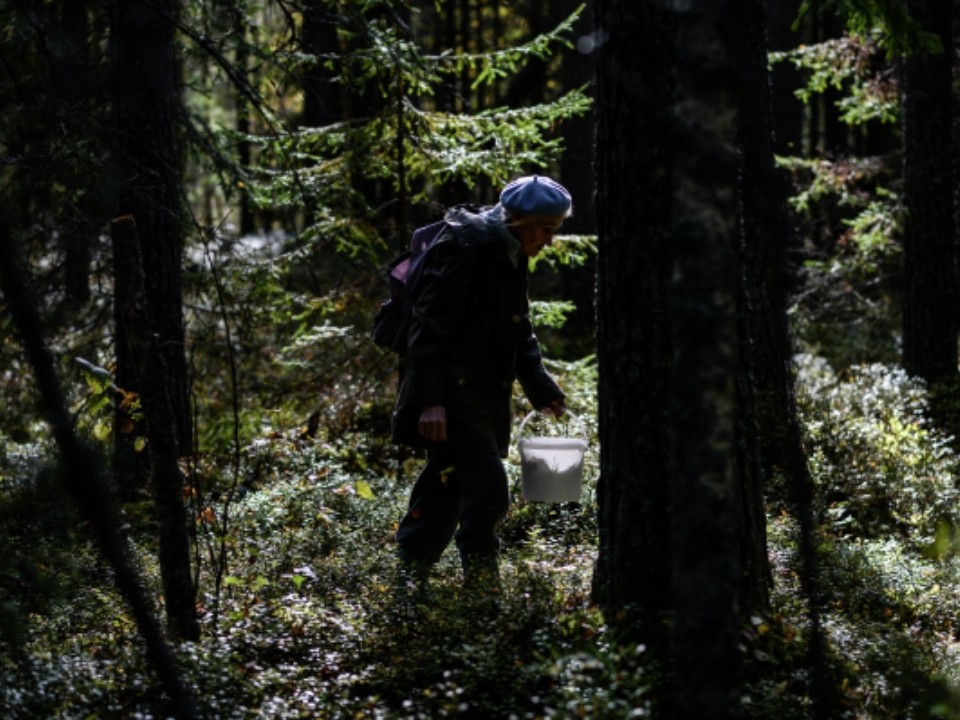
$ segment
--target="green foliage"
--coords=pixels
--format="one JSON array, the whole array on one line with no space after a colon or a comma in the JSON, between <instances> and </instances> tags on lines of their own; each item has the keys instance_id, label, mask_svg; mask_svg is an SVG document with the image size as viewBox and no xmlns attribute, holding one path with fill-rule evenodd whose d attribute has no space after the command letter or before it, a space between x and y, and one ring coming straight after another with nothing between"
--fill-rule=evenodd
<instances>
[{"instance_id":1,"label":"green foliage","mask_svg":"<svg viewBox=\"0 0 960 720\"><path fill-rule=\"evenodd\" d=\"M788 200L792 207L808 220L828 208L834 208L840 226L848 228L836 238L835 251L822 260L816 259L807 261L808 268L830 275L848 279L858 284L881 277L891 271L901 255L902 208L897 194L878 184L887 173L884 164L874 159L853 159L845 161L786 157L777 159L778 165L790 171L800 190Z\"/></svg>"},{"instance_id":2,"label":"green foliage","mask_svg":"<svg viewBox=\"0 0 960 720\"><path fill-rule=\"evenodd\" d=\"M896 195L881 188L877 188L877 196L882 199L872 201L855 218L843 220L843 224L850 228L849 233L845 235L841 242L852 244L854 261L853 270L857 277L874 277L882 268L890 265L890 260L900 254L902 248L895 240L900 237L901 225L899 214L899 206Z\"/></svg>"},{"instance_id":3,"label":"green foliage","mask_svg":"<svg viewBox=\"0 0 960 720\"><path fill-rule=\"evenodd\" d=\"M812 356L797 357L797 395L814 482L814 515L817 521L818 602L826 648L828 681L827 714L831 717L867 717L883 720L910 717L956 717L960 702L953 638L954 619L960 608L960 563L953 549L953 528L958 520L956 476L959 460L948 439L929 420L929 397L924 387L895 367L875 364L853 367L838 375L823 359ZM779 507L769 518L768 539L774 579L772 615L755 619L745 636L752 700L748 717L785 719L810 717L809 622L799 578L802 572L796 519L786 507Z\"/></svg>"},{"instance_id":4,"label":"green foliage","mask_svg":"<svg viewBox=\"0 0 960 720\"><path fill-rule=\"evenodd\" d=\"M576 309L574 303L567 301L530 301L530 317L535 327L550 328L559 328L563 326L569 314Z\"/></svg>"},{"instance_id":5,"label":"green foliage","mask_svg":"<svg viewBox=\"0 0 960 720\"><path fill-rule=\"evenodd\" d=\"M499 614L462 591L455 552L445 554L433 576L427 602L410 603L396 592L393 532L419 459L402 462L365 431L307 437L293 430L264 432L242 449L241 485L230 499L223 493L232 475L223 459L204 457L196 468L209 510L198 513L204 640L177 648L178 660L204 714L217 717L442 717L471 715L536 718L656 716L665 673L649 648L617 638L588 600L596 533L596 362L552 363L590 440L584 496L580 504L544 505L516 500L504 525L503 588ZM800 357L798 396L817 485L823 606L835 717L951 717L958 711L951 628L960 609L956 456L929 421L925 389L892 368L864 365L838 377L822 360ZM0 639L0 704L11 718L62 716L126 717L161 714L164 707L136 639L136 631L91 544L54 510L48 485L34 480L45 449L4 442L0 456L4 598L0 627L20 629ZM775 579L772 612L746 620L741 641L748 665L744 717L765 720L810 716L809 630L798 580L797 523L772 497L769 544ZM203 536L224 536L227 564L218 592ZM134 529L130 538L151 588L160 586L153 551ZM515 495L520 482L515 456L507 462ZM517 417L527 411L517 395Z\"/></svg>"},{"instance_id":6,"label":"green foliage","mask_svg":"<svg viewBox=\"0 0 960 720\"><path fill-rule=\"evenodd\" d=\"M886 48L888 57L908 55L914 52L942 52L942 46L936 34L924 31L908 11L905 3L900 0L804 0L800 8L798 19L811 12L833 12L845 18L848 29L853 36L865 37L877 31L881 32L881 46Z\"/></svg>"},{"instance_id":7,"label":"green foliage","mask_svg":"<svg viewBox=\"0 0 960 720\"><path fill-rule=\"evenodd\" d=\"M277 138L269 136L249 138L259 146L260 165L247 171L251 191L259 205L274 208L309 206L315 209L302 233L305 240L327 242L352 256L375 254L383 247L371 223L345 222L346 202L352 205L353 218L369 220L362 210L364 199L352 189L363 180L390 182L393 192L404 195L410 203L426 203L436 186L460 181L470 188L483 179L498 185L532 167L543 167L560 155L560 141L548 134L561 121L584 114L590 104L583 90L572 90L553 102L519 109L496 108L468 114L418 108L408 96L395 98L381 116L344 128L303 130Z\"/></svg>"},{"instance_id":8,"label":"green foliage","mask_svg":"<svg viewBox=\"0 0 960 720\"><path fill-rule=\"evenodd\" d=\"M557 235L550 246L545 247L540 254L529 262L531 272L543 266L556 273L561 267L574 268L584 266L591 257L595 257L597 250L597 236ZM575 304L569 301L551 300L530 300L531 320L535 328L557 329L562 328L570 314L576 310Z\"/></svg>"},{"instance_id":9,"label":"green foliage","mask_svg":"<svg viewBox=\"0 0 960 720\"><path fill-rule=\"evenodd\" d=\"M571 48L574 46L564 37L571 32L576 21L582 14L586 6L585 2L574 10L573 14L564 20L551 31L516 46L485 53L444 54L427 59L436 64L440 72L452 75L459 75L467 71L475 77L472 85L473 89L484 84L493 84L499 80L516 74L532 59L548 60L554 53L557 42Z\"/></svg>"},{"instance_id":10,"label":"green foliage","mask_svg":"<svg viewBox=\"0 0 960 720\"><path fill-rule=\"evenodd\" d=\"M115 416L119 411L126 420L120 427L123 432L133 432L136 423L144 418L139 394L119 388L114 382L112 374L108 369L98 366L83 358L73 358L82 369L82 375L88 391L87 396L80 396L78 409L75 411L80 429L89 429L92 436L101 443L106 443L112 438ZM146 448L146 436L140 435L134 439L134 447L139 452Z\"/></svg>"},{"instance_id":11,"label":"green foliage","mask_svg":"<svg viewBox=\"0 0 960 720\"><path fill-rule=\"evenodd\" d=\"M559 157L561 145L558 139L550 137L550 130L563 121L587 113L590 103L583 89L573 89L551 103L531 106L522 109L498 108L484 110L472 115L410 110L414 114L409 124L404 127L404 136L412 145L411 152L405 155L411 180L435 178L441 182L462 181L471 186L483 177L498 185L532 167L545 167L549 161ZM398 134L397 126L385 126L379 130L387 136ZM394 159L386 156L388 162Z\"/></svg>"},{"instance_id":12,"label":"green foliage","mask_svg":"<svg viewBox=\"0 0 960 720\"><path fill-rule=\"evenodd\" d=\"M455 714L604 717L610 708L650 707L657 668L640 647L618 645L597 612L587 607L596 526L593 490L596 477L595 362L551 363L591 441L582 504L551 506L516 501L504 526L503 595L500 615L492 618L486 605L462 594L458 562L451 548L434 574L431 606L412 610L396 598L393 531L404 510L410 481L421 461L413 457L401 466L394 450L384 451L375 432L319 433L314 437L268 428L242 448L239 486L231 492L232 472L226 459L209 453L198 459L193 480L203 492L196 513L203 642L179 646L177 656L204 714L216 717L362 716L441 717ZM7 577L24 586L10 612L21 635L0 641L0 704L12 719L95 713L102 717L157 716L164 708L136 639L136 631L93 548L81 537L60 545L77 569L69 573L51 568L43 593L11 565L4 565L0 583ZM49 516L49 507L26 513L5 494L0 509L22 515L23 530L4 522L5 551L22 544L22 558L43 558L39 548L58 537L36 521L55 522L66 531L74 525ZM0 490L14 477L28 493L43 492L29 478L45 450L4 445ZM129 529L150 589L160 586L151 543ZM227 565L217 568L217 540L223 538ZM514 490L518 492L516 459L508 463ZM383 402L366 413L389 413L389 404ZM218 590L215 571L223 572Z\"/></svg>"},{"instance_id":13,"label":"green foliage","mask_svg":"<svg viewBox=\"0 0 960 720\"><path fill-rule=\"evenodd\" d=\"M929 425L926 391L918 381L910 379L902 370L879 365L851 367L839 378L824 361L801 355L802 384L797 397L806 419L811 469L818 481L829 484L828 503L824 509L835 531L864 537L898 534L918 547L932 542L940 520L955 526L960 519L960 492L952 480L960 466L949 439Z\"/></svg>"},{"instance_id":14,"label":"green foliage","mask_svg":"<svg viewBox=\"0 0 960 720\"><path fill-rule=\"evenodd\" d=\"M898 74L890 53L921 46L915 23L905 15L901 3L836 1L805 3L802 13L836 11L848 22L844 36L771 55L771 64L789 62L801 73L802 85L794 92L809 107L809 136L803 142L816 143L801 155L775 158L778 166L786 171L792 184L791 198L801 268L795 273L800 285L793 297L792 322L802 346L827 356L839 367L861 362L894 361L899 357L897 338L900 263L902 259L902 219L900 157L896 149L899 108ZM836 121L847 126L846 138L821 131L832 127ZM860 148L870 148L871 156L859 156Z\"/></svg>"},{"instance_id":15,"label":"green foliage","mask_svg":"<svg viewBox=\"0 0 960 720\"><path fill-rule=\"evenodd\" d=\"M778 166L788 170L800 179L801 190L789 199L790 204L796 211L806 214L811 212L816 204L831 199L840 207L862 207L870 197L865 184L877 176L883 169L873 160L868 159L839 162L813 158L805 158L794 156L776 157Z\"/></svg>"},{"instance_id":16,"label":"green foliage","mask_svg":"<svg viewBox=\"0 0 960 720\"><path fill-rule=\"evenodd\" d=\"M816 242L818 232L830 233L820 254L807 264L826 287L838 278L858 287L885 277L895 267L900 251L901 209L897 193L890 189L897 181L897 167L886 157L820 157L814 156L777 157L777 165L789 171L795 188L789 204L801 215L805 234ZM835 101L839 121L853 128L897 123L899 115L899 90L893 65L879 57L879 49L904 40L905 25L913 22L907 18L887 18L893 10L882 3L805 3L803 13L811 11L811 7L842 9L849 21L845 36L769 55L771 64L789 62L803 74L807 81L794 92L805 104L831 89L840 96ZM890 32L902 33L891 41ZM820 305L828 301L818 295Z\"/></svg>"},{"instance_id":17,"label":"green foliage","mask_svg":"<svg viewBox=\"0 0 960 720\"><path fill-rule=\"evenodd\" d=\"M570 267L581 267L591 258L596 256L597 250L597 237L593 235L564 235L556 235L551 245L545 247L539 255L530 262L531 269L535 269L542 264L552 269L556 269L561 266Z\"/></svg>"},{"instance_id":18,"label":"green foliage","mask_svg":"<svg viewBox=\"0 0 960 720\"><path fill-rule=\"evenodd\" d=\"M436 99L467 79L475 91L513 76L531 61L544 61L571 44L567 38L583 6L552 30L516 44L480 52L452 48L438 55L427 54L419 37L415 12L412 24L402 20L408 8L396 0L377 0L363 3L326 3L330 21L337 19L338 46L318 55L299 45L299 21L273 20L266 28L280 48L246 43L242 37L224 37L223 42L260 59L256 75L229 64L229 56L217 52L220 63L207 85L198 85L190 103L199 111L192 116L197 135L206 138L205 149L236 182L226 184L225 192L246 192L259 207L296 218L302 242L329 246L348 256L375 263L386 246L383 237L391 232L380 204L420 205L429 203L438 186L457 182L470 189L486 181L497 184L557 159L562 146L553 131L563 120L584 114L590 105L583 89L571 89L550 101L519 108L500 107L470 108L459 99L450 106ZM304 126L297 116L303 112L304 88L295 80L309 73L322 78L348 108L343 119L321 127ZM241 86L256 116L249 131L238 128L228 116L209 113L204 97L214 96L222 76ZM192 31L193 49L199 59L212 52L212 39ZM234 156L233 146L250 144L252 161L242 165ZM267 97L279 94L281 112ZM264 18L250 17L246 22L263 24Z\"/></svg>"},{"instance_id":19,"label":"green foliage","mask_svg":"<svg viewBox=\"0 0 960 720\"><path fill-rule=\"evenodd\" d=\"M822 94L831 88L846 94L835 103L840 110L840 119L848 125L861 125L868 122L896 123L899 113L899 101L896 84L889 68L882 67L878 70L874 61L880 37L878 31L864 36L851 35L810 45L802 45L792 50L770 53L770 63L789 62L808 77L806 84L794 92L806 105L814 95Z\"/></svg>"},{"instance_id":20,"label":"green foliage","mask_svg":"<svg viewBox=\"0 0 960 720\"><path fill-rule=\"evenodd\" d=\"M950 618L956 611L956 567L931 564L892 539L861 540L853 536L835 537L827 524L818 551L821 622L825 639L828 691L826 699L828 717L869 717L878 720L896 720L907 717L956 717L960 695L951 655ZM797 528L795 519L784 513L772 519L769 526L774 576L773 601L775 611L769 618L759 618L747 635L749 685L754 689L749 717L788 720L810 717L811 708L809 665L809 620L802 605L804 596L798 582L800 562L796 544Z\"/></svg>"}]
</instances>

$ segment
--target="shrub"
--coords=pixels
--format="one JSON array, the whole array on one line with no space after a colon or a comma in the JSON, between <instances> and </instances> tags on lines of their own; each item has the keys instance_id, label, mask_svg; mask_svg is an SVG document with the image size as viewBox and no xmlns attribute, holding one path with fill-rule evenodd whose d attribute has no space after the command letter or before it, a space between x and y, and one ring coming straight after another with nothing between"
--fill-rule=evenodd
<instances>
[{"instance_id":1,"label":"shrub","mask_svg":"<svg viewBox=\"0 0 960 720\"><path fill-rule=\"evenodd\" d=\"M837 534L876 538L893 532L917 545L933 542L939 522L955 528L960 520L960 495L954 481L959 465L949 437L932 425L928 418L928 401L924 385L898 368L879 364L854 366L840 376L823 360L806 354L798 357L798 405L804 419L811 469L823 500L824 522Z\"/></svg>"}]
</instances>

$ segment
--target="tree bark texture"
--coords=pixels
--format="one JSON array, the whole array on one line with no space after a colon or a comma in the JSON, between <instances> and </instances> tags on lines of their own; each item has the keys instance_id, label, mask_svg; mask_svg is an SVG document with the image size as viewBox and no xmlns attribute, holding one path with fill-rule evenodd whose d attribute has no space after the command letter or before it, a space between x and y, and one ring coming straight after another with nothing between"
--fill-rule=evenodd
<instances>
[{"instance_id":1,"label":"tree bark texture","mask_svg":"<svg viewBox=\"0 0 960 720\"><path fill-rule=\"evenodd\" d=\"M951 119L951 144L950 154L954 176L953 210L954 226L954 233L960 232L960 91L953 93L951 105L952 112ZM955 54L960 48L960 0L953 0L953 18L951 29L953 40L952 45ZM960 63L955 63L951 71L955 74L960 73ZM958 257L958 272L960 272L960 257Z\"/></svg>"},{"instance_id":2,"label":"tree bark texture","mask_svg":"<svg viewBox=\"0 0 960 720\"><path fill-rule=\"evenodd\" d=\"M159 525L159 556L167 619L171 633L175 638L195 640L199 637L195 603L195 588L190 567L190 545L183 496L184 482L179 466L179 454L176 421L168 389L172 384L164 355L160 352L159 339L153 331L155 324L146 296L136 222L132 216L123 216L112 221L111 228L116 270L115 293L119 310L118 321L123 329L145 416L154 498Z\"/></svg>"},{"instance_id":3,"label":"tree bark texture","mask_svg":"<svg viewBox=\"0 0 960 720\"><path fill-rule=\"evenodd\" d=\"M674 52L677 59L677 93L672 110L678 130L672 182L673 204L669 234L673 257L670 292L673 359L669 422L672 432L671 532L674 603L672 650L675 717L693 719L740 717L739 611L741 510L737 471L739 339L738 300L740 281L737 240L737 159L741 85L732 40L738 19L730 2L708 6L692 2L693 10L678 13L678 30Z\"/></svg>"},{"instance_id":4,"label":"tree bark texture","mask_svg":"<svg viewBox=\"0 0 960 720\"><path fill-rule=\"evenodd\" d=\"M96 75L87 41L90 36L89 7L85 0L66 0L60 3L56 41L52 45L57 49L52 55L54 60L51 71L62 98L75 107L92 96L92 85ZM91 297L89 277L94 245L99 225L96 213L98 197L97 186L85 189L78 202L83 212L77 213L83 218L63 234L65 263L64 302L69 312L76 312L85 307Z\"/></svg>"},{"instance_id":5,"label":"tree bark texture","mask_svg":"<svg viewBox=\"0 0 960 720\"><path fill-rule=\"evenodd\" d=\"M944 46L941 54L914 53L903 61L904 202L906 213L904 227L903 363L906 370L933 383L954 382L957 374L957 338L958 334L956 237L953 212L954 190L951 144L952 73L953 51L951 0L913 0L910 10L927 31L937 34Z\"/></svg>"},{"instance_id":6,"label":"tree bark texture","mask_svg":"<svg viewBox=\"0 0 960 720\"><path fill-rule=\"evenodd\" d=\"M598 303L599 429L602 437L598 486L599 550L594 579L594 598L611 617L638 614L641 634L664 640L671 603L669 517L670 448L666 413L672 361L666 288L669 278L668 232L671 213L670 126L662 109L672 103L673 16L646 3L602 0L595 4L599 46L597 50L597 149Z\"/></svg>"},{"instance_id":7,"label":"tree bark texture","mask_svg":"<svg viewBox=\"0 0 960 720\"><path fill-rule=\"evenodd\" d=\"M332 124L340 120L342 116L342 104L340 87L330 73L320 63L308 70L303 77L304 91L304 109L303 124L309 127L320 127ZM337 32L337 17L324 0L309 0L304 5L303 43L305 51L321 57L339 52L339 42Z\"/></svg>"},{"instance_id":8,"label":"tree bark texture","mask_svg":"<svg viewBox=\"0 0 960 720\"><path fill-rule=\"evenodd\" d=\"M131 214L138 223L148 304L159 340L158 347L169 373L169 391L179 447L185 452L192 450L192 425L185 354L185 336L182 307L182 255L185 237L182 219L181 158L178 135L181 106L179 71L174 42L174 23L179 7L179 0L116 0L112 6L111 53L115 133L114 164L117 186L117 215ZM131 448L132 433L124 432L125 417L118 420L116 470L123 483L128 472L141 473ZM129 391L138 391L132 362L122 330L117 337L117 385Z\"/></svg>"},{"instance_id":9,"label":"tree bark texture","mask_svg":"<svg viewBox=\"0 0 960 720\"><path fill-rule=\"evenodd\" d=\"M775 177L762 0L741 3L604 1L597 3L597 211L599 239L598 336L601 466L598 490L600 546L594 581L595 598L613 618L636 607L644 634L663 640L656 623L668 620L673 684L671 718L738 717L741 673L738 651L741 611L766 609L768 584L762 481L773 462L761 463L763 446L781 466L803 458L791 396L782 261L787 236L784 200ZM765 436L759 429L767 420L776 424ZM759 394L754 373L763 375Z\"/></svg>"},{"instance_id":10,"label":"tree bark texture","mask_svg":"<svg viewBox=\"0 0 960 720\"><path fill-rule=\"evenodd\" d=\"M741 252L744 281L741 300L741 439L739 456L744 515L741 558L744 563L740 596L742 612L763 612L768 606L769 576L763 498L764 483L780 472L787 478L791 492L791 509L799 523L803 589L806 595L810 624L810 665L815 717L823 716L824 659L820 618L820 593L817 577L813 484L803 446L791 362L792 353L787 316L787 249L792 239L786 204L786 187L773 162L773 127L784 127L783 119L774 123L770 113L790 111L788 105L778 104L769 87L763 0L745 0L739 4L741 41L730 45L741 53L742 92L740 145L741 151ZM783 4L766 2L777 16L783 13ZM785 17L773 17L774 25L784 23Z\"/></svg>"},{"instance_id":11,"label":"tree bark texture","mask_svg":"<svg viewBox=\"0 0 960 720\"><path fill-rule=\"evenodd\" d=\"M738 5L740 41L730 45L737 50L742 83L739 143L740 147L741 247L743 283L741 298L741 422L752 426L744 429L740 464L746 522L743 540L744 581L741 599L744 610L763 611L768 605L769 577L763 492L765 481L777 472L787 474L794 466L791 459L802 451L791 369L791 351L787 318L786 257L792 234L787 215L787 189L774 164L772 101L768 66L764 0L745 0Z\"/></svg>"},{"instance_id":12,"label":"tree bark texture","mask_svg":"<svg viewBox=\"0 0 960 720\"><path fill-rule=\"evenodd\" d=\"M801 73L789 63L781 62L774 67L771 74L773 116L775 120L775 138L777 153L783 155L799 155L802 150L804 118L808 115L805 107L794 91L802 82ZM801 35L792 28L799 12L800 0L765 0L768 20L766 24L769 29L770 49L774 51L784 51L793 49L801 43Z\"/></svg>"}]
</instances>

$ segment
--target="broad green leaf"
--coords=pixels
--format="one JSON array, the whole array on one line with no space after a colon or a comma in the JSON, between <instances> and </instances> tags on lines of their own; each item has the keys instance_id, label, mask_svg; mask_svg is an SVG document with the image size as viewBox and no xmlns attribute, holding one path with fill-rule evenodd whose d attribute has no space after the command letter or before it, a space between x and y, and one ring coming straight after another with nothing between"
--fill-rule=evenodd
<instances>
[{"instance_id":1,"label":"broad green leaf","mask_svg":"<svg viewBox=\"0 0 960 720\"><path fill-rule=\"evenodd\" d=\"M364 499L371 500L375 498L375 496L369 483L362 481L356 481L355 485L355 489L358 495Z\"/></svg>"}]
</instances>

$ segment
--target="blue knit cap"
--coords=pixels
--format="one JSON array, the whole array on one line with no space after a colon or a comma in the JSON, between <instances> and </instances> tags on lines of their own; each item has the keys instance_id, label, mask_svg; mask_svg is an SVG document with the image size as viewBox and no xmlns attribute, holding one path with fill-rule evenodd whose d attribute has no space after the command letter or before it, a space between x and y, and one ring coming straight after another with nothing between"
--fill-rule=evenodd
<instances>
[{"instance_id":1,"label":"blue knit cap","mask_svg":"<svg viewBox=\"0 0 960 720\"><path fill-rule=\"evenodd\" d=\"M555 216L567 214L572 204L571 196L565 188L548 177L535 175L518 178L507 185L501 192L500 203L511 215L520 216L534 215Z\"/></svg>"}]
</instances>

